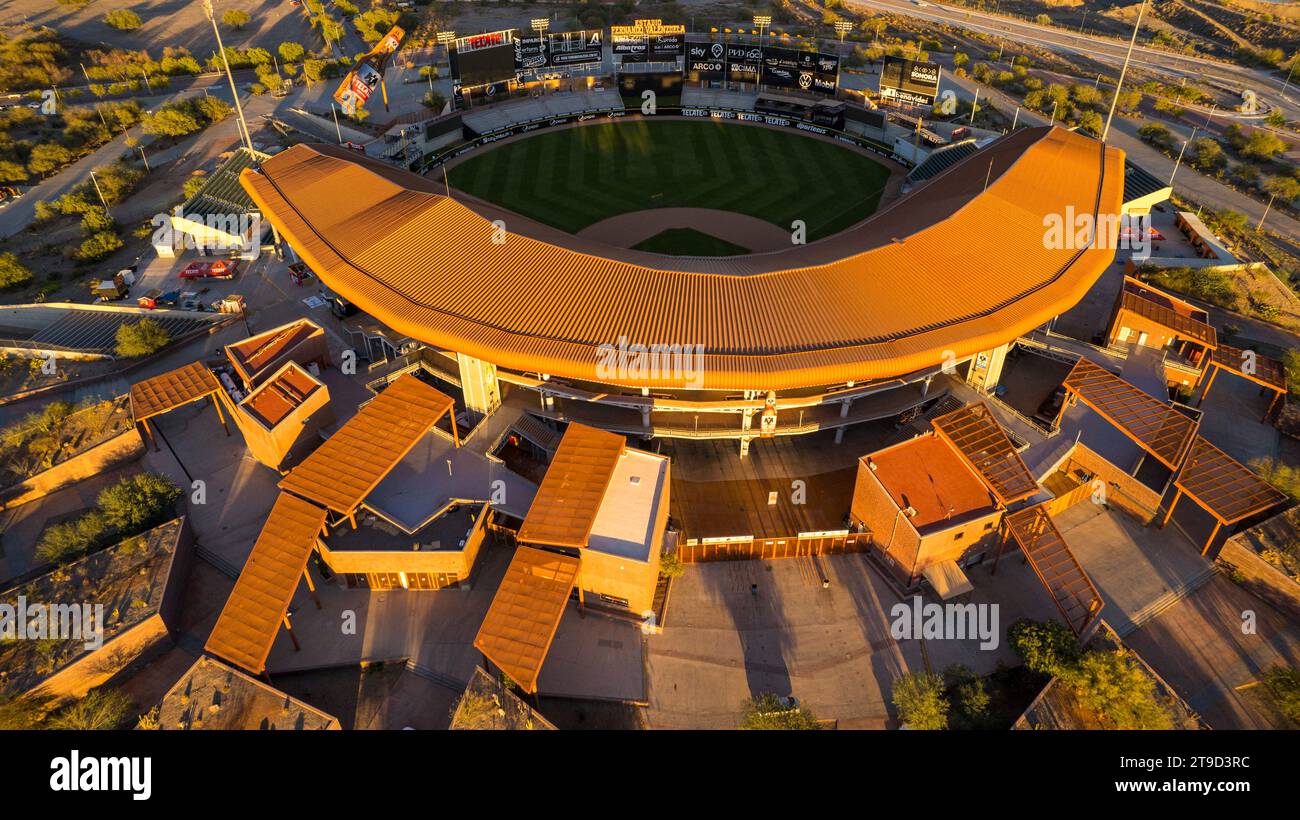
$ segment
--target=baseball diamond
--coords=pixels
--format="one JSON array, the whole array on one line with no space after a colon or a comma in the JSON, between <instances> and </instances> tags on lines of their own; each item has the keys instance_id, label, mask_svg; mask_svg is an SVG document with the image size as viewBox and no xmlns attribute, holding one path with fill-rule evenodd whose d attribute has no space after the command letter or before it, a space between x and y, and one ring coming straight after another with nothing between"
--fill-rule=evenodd
<instances>
[{"instance_id":1,"label":"baseball diamond","mask_svg":"<svg viewBox=\"0 0 1300 820\"><path fill-rule=\"evenodd\" d=\"M642 119L548 131L478 153L448 171L453 187L572 234L607 217L659 207L700 207L741 213L762 219L787 230L795 219L806 223L808 241L824 238L860 221L876 211L890 174L888 168L864 154L796 132L707 121Z\"/></svg>"}]
</instances>

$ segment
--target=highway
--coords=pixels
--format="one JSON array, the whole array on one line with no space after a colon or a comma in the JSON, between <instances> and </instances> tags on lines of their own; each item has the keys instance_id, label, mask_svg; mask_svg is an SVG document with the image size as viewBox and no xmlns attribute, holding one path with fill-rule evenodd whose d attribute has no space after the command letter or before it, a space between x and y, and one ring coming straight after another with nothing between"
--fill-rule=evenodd
<instances>
[{"instance_id":1,"label":"highway","mask_svg":"<svg viewBox=\"0 0 1300 820\"><path fill-rule=\"evenodd\" d=\"M1120 66L1127 49L1127 42L1038 24L1027 21L959 7L948 7L933 3L922 7L908 0L847 0L846 5L859 11L887 12L963 28L971 31L1003 37L1049 49L1059 53L1073 53ZM1288 100L1280 96L1285 79L1267 71L1138 45L1134 50L1133 64L1164 73L1176 81L1183 76L1191 80L1214 80L1234 88L1254 90L1260 99L1281 109L1289 120L1300 118L1300 93L1288 92Z\"/></svg>"}]
</instances>

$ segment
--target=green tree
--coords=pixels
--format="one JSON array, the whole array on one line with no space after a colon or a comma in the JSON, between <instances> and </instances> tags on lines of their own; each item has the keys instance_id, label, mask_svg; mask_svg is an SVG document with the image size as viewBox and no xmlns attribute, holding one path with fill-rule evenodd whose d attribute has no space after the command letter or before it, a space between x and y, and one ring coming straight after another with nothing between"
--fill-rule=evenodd
<instances>
[{"instance_id":1,"label":"green tree","mask_svg":"<svg viewBox=\"0 0 1300 820\"><path fill-rule=\"evenodd\" d=\"M323 78L323 74L328 63L324 60L316 59L308 59L303 62L303 76L305 81L310 84L318 82Z\"/></svg>"},{"instance_id":2,"label":"green tree","mask_svg":"<svg viewBox=\"0 0 1300 820\"><path fill-rule=\"evenodd\" d=\"M97 730L111 730L124 728L128 720L132 705L129 697L123 692L98 689L89 693L84 697L60 709L49 718L47 724L50 728L82 731Z\"/></svg>"},{"instance_id":3,"label":"green tree","mask_svg":"<svg viewBox=\"0 0 1300 820\"><path fill-rule=\"evenodd\" d=\"M26 167L20 162L8 159L0 160L0 183L23 183L28 179L29 175Z\"/></svg>"},{"instance_id":4,"label":"green tree","mask_svg":"<svg viewBox=\"0 0 1300 820\"><path fill-rule=\"evenodd\" d=\"M1218 142L1210 138L1201 137L1191 141L1187 147L1187 161L1198 170L1208 173L1213 173L1223 169L1226 165L1227 158Z\"/></svg>"},{"instance_id":5,"label":"green tree","mask_svg":"<svg viewBox=\"0 0 1300 820\"><path fill-rule=\"evenodd\" d=\"M306 51L302 45L294 42L281 42L277 50L282 61L286 63L295 63L301 61L305 55Z\"/></svg>"},{"instance_id":6,"label":"green tree","mask_svg":"<svg viewBox=\"0 0 1300 820\"><path fill-rule=\"evenodd\" d=\"M1279 664L1266 671L1261 680L1270 703L1288 718L1294 721L1300 721L1300 670Z\"/></svg>"},{"instance_id":7,"label":"green tree","mask_svg":"<svg viewBox=\"0 0 1300 820\"><path fill-rule=\"evenodd\" d=\"M28 160L28 169L32 174L41 175L58 169L70 163L76 159L75 153L67 147L59 143L53 142L43 142L33 147Z\"/></svg>"},{"instance_id":8,"label":"green tree","mask_svg":"<svg viewBox=\"0 0 1300 820\"><path fill-rule=\"evenodd\" d=\"M162 325L149 317L134 323L125 323L119 326L116 335L116 354L121 357L132 358L150 355L166 346L170 341L170 335Z\"/></svg>"},{"instance_id":9,"label":"green tree","mask_svg":"<svg viewBox=\"0 0 1300 820\"><path fill-rule=\"evenodd\" d=\"M1288 203L1300 199L1300 181L1292 177L1280 176L1271 176L1262 183L1262 189L1271 196L1275 196L1280 200Z\"/></svg>"},{"instance_id":10,"label":"green tree","mask_svg":"<svg viewBox=\"0 0 1300 820\"><path fill-rule=\"evenodd\" d=\"M32 272L22 264L13 252L2 252L0 256L0 288L13 288L28 284L32 279Z\"/></svg>"},{"instance_id":11,"label":"green tree","mask_svg":"<svg viewBox=\"0 0 1300 820\"><path fill-rule=\"evenodd\" d=\"M744 715L741 728L751 730L806 730L818 728L815 716L810 710L800 704L789 704L774 694L764 693L745 702Z\"/></svg>"},{"instance_id":12,"label":"green tree","mask_svg":"<svg viewBox=\"0 0 1300 820\"><path fill-rule=\"evenodd\" d=\"M194 111L187 106L175 105L167 105L145 117L141 127L147 133L162 136L178 137L192 133L200 129L202 125Z\"/></svg>"},{"instance_id":13,"label":"green tree","mask_svg":"<svg viewBox=\"0 0 1300 820\"><path fill-rule=\"evenodd\" d=\"M174 506L181 493L180 488L165 476L153 473L140 473L128 477L101 491L97 499L97 504L111 526L122 532L136 533L173 518Z\"/></svg>"},{"instance_id":14,"label":"green tree","mask_svg":"<svg viewBox=\"0 0 1300 820\"><path fill-rule=\"evenodd\" d=\"M1100 113L1096 111L1088 110L1079 113L1078 120L1080 130L1098 136L1100 136L1104 126L1104 121Z\"/></svg>"},{"instance_id":15,"label":"green tree","mask_svg":"<svg viewBox=\"0 0 1300 820\"><path fill-rule=\"evenodd\" d=\"M213 124L226 118L232 112L232 106L220 98L212 96L194 97L193 104L195 113L209 124Z\"/></svg>"},{"instance_id":16,"label":"green tree","mask_svg":"<svg viewBox=\"0 0 1300 820\"><path fill-rule=\"evenodd\" d=\"M73 520L53 525L43 532L36 546L35 557L39 562L61 564L77 558L89 551L106 543L111 531L106 517L97 510L93 510Z\"/></svg>"},{"instance_id":17,"label":"green tree","mask_svg":"<svg viewBox=\"0 0 1300 820\"><path fill-rule=\"evenodd\" d=\"M667 578L675 578L681 576L685 570L685 565L678 554L675 550L674 552L665 554L661 557L659 574Z\"/></svg>"},{"instance_id":18,"label":"green tree","mask_svg":"<svg viewBox=\"0 0 1300 820\"><path fill-rule=\"evenodd\" d=\"M344 30L342 25L333 19L325 16L319 16L313 19L313 24L318 26L324 40L328 43L337 43L343 36Z\"/></svg>"},{"instance_id":19,"label":"green tree","mask_svg":"<svg viewBox=\"0 0 1300 820\"><path fill-rule=\"evenodd\" d=\"M104 259L125 245L120 237L113 231L102 231L86 237L74 252L74 257L82 261L92 262Z\"/></svg>"},{"instance_id":20,"label":"green tree","mask_svg":"<svg viewBox=\"0 0 1300 820\"><path fill-rule=\"evenodd\" d=\"M1008 627L1008 640L1012 649L1031 671L1054 676L1059 674L1062 669L1072 666L1078 659L1079 649L1075 636L1065 625L1055 620L1040 622L1023 619L1015 622Z\"/></svg>"},{"instance_id":21,"label":"green tree","mask_svg":"<svg viewBox=\"0 0 1300 820\"><path fill-rule=\"evenodd\" d=\"M913 729L924 730L940 730L948 728L949 703L944 692L943 676L927 672L907 673L894 681L891 698L904 724Z\"/></svg>"},{"instance_id":22,"label":"green tree","mask_svg":"<svg viewBox=\"0 0 1300 820\"><path fill-rule=\"evenodd\" d=\"M1250 460L1249 466L1262 479L1294 500L1300 500L1300 470L1278 459L1267 457ZM1300 378L1300 356L1294 351L1288 351L1283 360L1283 364L1287 371L1289 385L1297 383L1290 380L1293 372Z\"/></svg>"},{"instance_id":23,"label":"green tree","mask_svg":"<svg viewBox=\"0 0 1300 820\"><path fill-rule=\"evenodd\" d=\"M1138 134L1141 139L1149 143L1162 147L1166 147L1172 142L1173 136L1171 131L1167 126L1162 123L1156 122L1151 122L1143 125L1138 129Z\"/></svg>"},{"instance_id":24,"label":"green tree","mask_svg":"<svg viewBox=\"0 0 1300 820\"><path fill-rule=\"evenodd\" d=\"M1241 232L1248 226L1248 220L1244 214L1229 209L1225 209L1215 212L1214 219L1221 231L1228 232Z\"/></svg>"},{"instance_id":25,"label":"green tree","mask_svg":"<svg viewBox=\"0 0 1300 820\"><path fill-rule=\"evenodd\" d=\"M192 198L207 181L206 177L201 175L188 177L183 185L183 195L186 200Z\"/></svg>"},{"instance_id":26,"label":"green tree","mask_svg":"<svg viewBox=\"0 0 1300 820\"><path fill-rule=\"evenodd\" d=\"M141 18L135 12L125 9L116 9L106 13L103 19L106 24L118 30L127 31L138 29L142 24Z\"/></svg>"},{"instance_id":27,"label":"green tree","mask_svg":"<svg viewBox=\"0 0 1300 820\"><path fill-rule=\"evenodd\" d=\"M243 29L251 21L251 17L248 12L236 9L225 11L222 15L221 19L224 24L235 29Z\"/></svg>"},{"instance_id":28,"label":"green tree","mask_svg":"<svg viewBox=\"0 0 1300 820\"><path fill-rule=\"evenodd\" d=\"M1257 129L1248 136L1244 145L1241 149L1241 153L1245 156L1261 160L1268 160L1286 151L1289 147L1286 142L1269 131Z\"/></svg>"},{"instance_id":29,"label":"green tree","mask_svg":"<svg viewBox=\"0 0 1300 820\"><path fill-rule=\"evenodd\" d=\"M1152 680L1129 650L1096 650L1085 653L1073 668L1062 671L1061 681L1073 690L1079 704L1093 721L1104 728L1126 730L1152 730L1173 728L1173 716L1168 704L1159 695Z\"/></svg>"}]
</instances>

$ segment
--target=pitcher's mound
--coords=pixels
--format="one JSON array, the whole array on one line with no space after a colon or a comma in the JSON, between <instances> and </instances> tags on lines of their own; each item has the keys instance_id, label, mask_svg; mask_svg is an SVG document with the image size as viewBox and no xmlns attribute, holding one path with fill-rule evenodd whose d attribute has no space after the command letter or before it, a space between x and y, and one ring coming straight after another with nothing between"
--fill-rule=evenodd
<instances>
[{"instance_id":1,"label":"pitcher's mound","mask_svg":"<svg viewBox=\"0 0 1300 820\"><path fill-rule=\"evenodd\" d=\"M731 211L703 208L682 208L666 207L640 210L603 219L579 231L578 236L615 246L662 254L688 256L725 256L767 252L791 247L791 233L765 220Z\"/></svg>"},{"instance_id":2,"label":"pitcher's mound","mask_svg":"<svg viewBox=\"0 0 1300 820\"><path fill-rule=\"evenodd\" d=\"M750 249L690 228L672 228L661 232L633 246L633 250L673 256L714 257L733 256L749 254Z\"/></svg>"}]
</instances>

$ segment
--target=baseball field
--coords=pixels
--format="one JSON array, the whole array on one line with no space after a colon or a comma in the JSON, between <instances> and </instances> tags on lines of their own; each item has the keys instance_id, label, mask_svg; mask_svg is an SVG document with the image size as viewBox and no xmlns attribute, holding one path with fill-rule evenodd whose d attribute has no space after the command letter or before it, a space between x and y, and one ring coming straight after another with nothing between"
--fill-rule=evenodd
<instances>
[{"instance_id":1,"label":"baseball field","mask_svg":"<svg viewBox=\"0 0 1300 820\"><path fill-rule=\"evenodd\" d=\"M675 120L630 120L549 131L484 150L449 170L451 186L571 234L611 216L659 208L706 208L745 214L789 231L795 219L805 222L808 242L836 233L868 216L878 207L890 170L869 157L835 144L792 131L709 121ZM676 253L699 253L697 243ZM662 242L654 250L660 253L674 252ZM708 224L699 224L695 230L708 234Z\"/></svg>"}]
</instances>

